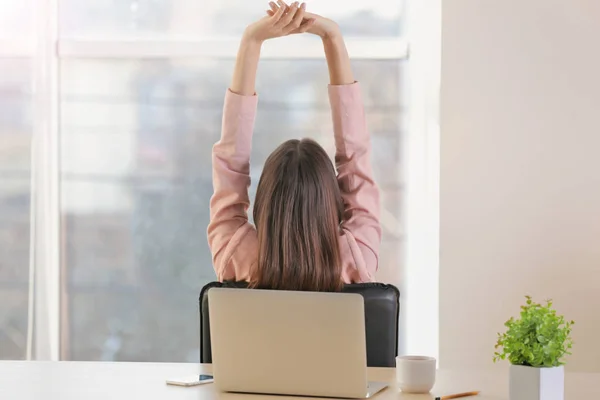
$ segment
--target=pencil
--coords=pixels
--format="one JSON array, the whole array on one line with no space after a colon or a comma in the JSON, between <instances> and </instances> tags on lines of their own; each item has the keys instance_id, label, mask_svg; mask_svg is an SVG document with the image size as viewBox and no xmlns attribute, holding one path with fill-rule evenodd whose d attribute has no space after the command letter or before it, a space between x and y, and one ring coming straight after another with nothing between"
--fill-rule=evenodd
<instances>
[{"instance_id":1,"label":"pencil","mask_svg":"<svg viewBox=\"0 0 600 400\"><path fill-rule=\"evenodd\" d=\"M437 396L435 400L448 400L460 398L464 397L475 396L479 394L481 392L477 391L472 391L474 392L467 392L449 395L445 396L438 397Z\"/></svg>"}]
</instances>

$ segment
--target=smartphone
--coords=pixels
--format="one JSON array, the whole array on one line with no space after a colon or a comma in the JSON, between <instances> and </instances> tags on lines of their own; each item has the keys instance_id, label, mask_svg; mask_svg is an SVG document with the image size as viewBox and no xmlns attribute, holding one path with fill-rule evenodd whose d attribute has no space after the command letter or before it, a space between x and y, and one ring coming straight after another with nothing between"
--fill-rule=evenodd
<instances>
[{"instance_id":1,"label":"smartphone","mask_svg":"<svg viewBox=\"0 0 600 400\"><path fill-rule=\"evenodd\" d=\"M200 374L202 375L198 375L192 376L176 379L171 379L166 381L167 385L186 386L184 387L195 386L205 384L212 383L214 380L212 375Z\"/></svg>"}]
</instances>

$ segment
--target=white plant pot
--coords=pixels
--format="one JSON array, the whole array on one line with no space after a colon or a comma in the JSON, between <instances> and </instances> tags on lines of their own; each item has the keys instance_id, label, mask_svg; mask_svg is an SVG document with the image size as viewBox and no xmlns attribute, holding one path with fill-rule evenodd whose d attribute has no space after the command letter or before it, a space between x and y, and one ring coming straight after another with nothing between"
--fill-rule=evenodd
<instances>
[{"instance_id":1,"label":"white plant pot","mask_svg":"<svg viewBox=\"0 0 600 400\"><path fill-rule=\"evenodd\" d=\"M564 400L564 366L549 368L537 368L524 366L510 365L510 375L509 386L510 400Z\"/></svg>"}]
</instances>

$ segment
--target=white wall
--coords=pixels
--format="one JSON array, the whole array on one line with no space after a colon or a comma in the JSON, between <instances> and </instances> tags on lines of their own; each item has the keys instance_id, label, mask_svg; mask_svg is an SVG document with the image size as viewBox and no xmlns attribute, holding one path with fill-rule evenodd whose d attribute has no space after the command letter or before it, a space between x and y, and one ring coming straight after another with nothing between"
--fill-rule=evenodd
<instances>
[{"instance_id":1,"label":"white wall","mask_svg":"<svg viewBox=\"0 0 600 400\"><path fill-rule=\"evenodd\" d=\"M491 367L494 341L506 318L517 314L526 293L538 299L553 298L558 310L576 321L574 336L576 345L567 367L573 370L600 371L600 2L596 0L452 0L443 2L441 108L440 279L440 362L442 367Z\"/></svg>"}]
</instances>

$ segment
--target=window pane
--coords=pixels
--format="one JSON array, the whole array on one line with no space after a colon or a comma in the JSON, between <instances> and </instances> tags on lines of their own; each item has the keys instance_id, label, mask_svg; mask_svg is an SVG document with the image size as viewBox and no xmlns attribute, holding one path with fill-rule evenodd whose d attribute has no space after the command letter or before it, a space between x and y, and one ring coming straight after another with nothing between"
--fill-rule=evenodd
<instances>
[{"instance_id":1,"label":"window pane","mask_svg":"<svg viewBox=\"0 0 600 400\"><path fill-rule=\"evenodd\" d=\"M203 285L215 279L206 237L212 188L210 151L220 133L223 99L233 68L233 62L209 60L121 60L70 60L62 62L61 127L63 244L67 275L66 282L67 326L67 358L77 360L98 360L199 361L198 294ZM327 97L328 74L324 61L285 61L263 60L260 67L258 87L260 102L253 146L251 195L253 196L263 162L276 145L289 138L308 136L318 140L333 154L332 126ZM400 121L405 110L400 96L404 63L395 61L361 61L354 64L356 75L361 79L372 136L375 173L382 187L386 221L380 270L398 269L400 264L402 187L403 177L400 156L403 136ZM179 332L175 341L171 332Z\"/></svg>"},{"instance_id":2,"label":"window pane","mask_svg":"<svg viewBox=\"0 0 600 400\"><path fill-rule=\"evenodd\" d=\"M22 38L23 35L31 35L33 30L33 25L32 0L0 0L0 38Z\"/></svg>"},{"instance_id":3,"label":"window pane","mask_svg":"<svg viewBox=\"0 0 600 400\"><path fill-rule=\"evenodd\" d=\"M29 64L27 60L0 59L0 126L0 300L0 359L24 359L26 352L27 313L29 258L30 186L31 118L31 101Z\"/></svg>"},{"instance_id":4,"label":"window pane","mask_svg":"<svg viewBox=\"0 0 600 400\"><path fill-rule=\"evenodd\" d=\"M77 35L128 36L153 36L168 37L187 36L240 35L247 24L264 15L269 1L223 0L90 0L61 0L61 32L63 36ZM383 0L376 2L363 0L350 2L339 0L327 0L309 4L310 11L324 15L337 21L346 35L377 36L393 36L400 34L401 16L403 0Z\"/></svg>"}]
</instances>

